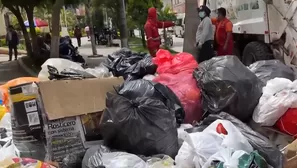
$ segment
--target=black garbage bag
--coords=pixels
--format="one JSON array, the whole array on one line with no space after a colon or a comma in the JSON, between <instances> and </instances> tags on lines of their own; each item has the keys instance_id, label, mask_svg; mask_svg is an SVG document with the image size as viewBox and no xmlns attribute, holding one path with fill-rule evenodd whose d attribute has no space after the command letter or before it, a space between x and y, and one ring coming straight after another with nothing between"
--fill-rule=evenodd
<instances>
[{"instance_id":1,"label":"black garbage bag","mask_svg":"<svg viewBox=\"0 0 297 168\"><path fill-rule=\"evenodd\" d=\"M283 168L283 167L285 160L285 156L273 145L271 141L262 135L258 133L253 130L248 126L233 116L228 114L224 112L219 113L221 114L211 114L198 124L198 126L193 128L198 128L201 130L205 129L210 124L218 119L231 121L233 125L237 127L237 128L247 139L254 149L258 151L261 156L264 157L268 164L272 166L274 168ZM191 130L189 130L191 133L192 128Z\"/></svg>"},{"instance_id":2,"label":"black garbage bag","mask_svg":"<svg viewBox=\"0 0 297 168\"><path fill-rule=\"evenodd\" d=\"M165 104L161 99L166 99L165 97L157 98L160 97L160 93L154 89L154 85L144 82L150 82L145 80L137 80L135 81L125 82L124 86L121 87L118 94L107 93L106 108L104 111L100 128L105 144L110 148L128 152L133 154L149 156L157 154L165 154L174 158L177 153L179 148L178 144L177 127L175 116L175 111L168 98ZM141 85L150 85L150 87L146 87L142 86L142 90L137 88L137 81L141 89ZM133 88L131 86L131 82L135 84ZM135 87L136 91L132 91ZM131 88L127 88L126 86L131 87Z\"/></svg>"},{"instance_id":3,"label":"black garbage bag","mask_svg":"<svg viewBox=\"0 0 297 168\"><path fill-rule=\"evenodd\" d=\"M150 74L155 74L157 67L157 66L153 64L151 56L146 54L147 53L136 53L132 52L128 49L125 48L115 52L111 55L109 55L107 60L105 63L106 67L112 72L114 76L118 77L122 76L125 80L129 79L130 80L140 79L144 76Z\"/></svg>"},{"instance_id":4,"label":"black garbage bag","mask_svg":"<svg viewBox=\"0 0 297 168\"><path fill-rule=\"evenodd\" d=\"M180 102L178 98L174 93L173 91L166 86L159 83L155 83L151 81L141 79L139 80L131 81L127 81L117 89L118 94L119 94L131 100L138 99L136 98L143 97L148 97L162 101L165 105L174 110L176 119L176 123L179 125L183 123L185 117L185 113Z\"/></svg>"},{"instance_id":5,"label":"black garbage bag","mask_svg":"<svg viewBox=\"0 0 297 168\"><path fill-rule=\"evenodd\" d=\"M261 60L263 61L258 61L250 65L249 68L264 84L265 86L268 81L277 77L284 78L291 80L295 80L295 75L293 70L288 66L287 66L284 64L279 60Z\"/></svg>"},{"instance_id":6,"label":"black garbage bag","mask_svg":"<svg viewBox=\"0 0 297 168\"><path fill-rule=\"evenodd\" d=\"M254 109L258 103L258 101L262 94L262 84L255 74L252 73L248 68L244 66L236 56L222 56L220 57L215 57L207 61L202 62L199 66L194 72L194 76L198 82L199 87L201 88L202 94L202 103L203 109L206 114L212 113L216 114L222 111L224 111L234 116L244 122L250 120Z\"/></svg>"},{"instance_id":7,"label":"black garbage bag","mask_svg":"<svg viewBox=\"0 0 297 168\"><path fill-rule=\"evenodd\" d=\"M127 81L128 77L129 77L133 79L142 79L145 75L152 74L152 75L156 73L157 67L158 66L154 64L150 55L145 55L145 57L139 61L128 68L125 72L124 79L126 79Z\"/></svg>"}]
</instances>

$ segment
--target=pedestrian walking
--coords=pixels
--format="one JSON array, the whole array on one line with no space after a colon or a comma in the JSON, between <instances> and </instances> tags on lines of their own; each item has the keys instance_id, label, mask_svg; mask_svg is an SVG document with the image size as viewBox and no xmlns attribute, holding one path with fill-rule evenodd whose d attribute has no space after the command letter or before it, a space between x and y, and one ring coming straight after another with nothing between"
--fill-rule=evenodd
<instances>
[{"instance_id":1,"label":"pedestrian walking","mask_svg":"<svg viewBox=\"0 0 297 168\"><path fill-rule=\"evenodd\" d=\"M144 27L145 32L147 39L147 46L151 56L155 57L156 56L156 52L159 50L161 43L161 39L158 30L158 28L166 28L171 27L175 25L173 22L169 21L164 21L166 22L160 21L158 21L157 16L157 12L156 8L153 7L148 9L148 15L146 23Z\"/></svg>"},{"instance_id":2,"label":"pedestrian walking","mask_svg":"<svg viewBox=\"0 0 297 168\"><path fill-rule=\"evenodd\" d=\"M11 26L8 26L8 28L6 36L6 42L9 48L9 61L12 61L12 56L14 51L15 59L16 60L17 60L18 54L18 52L17 47L19 43L19 38L17 33L13 27L13 26L9 25Z\"/></svg>"},{"instance_id":3,"label":"pedestrian walking","mask_svg":"<svg viewBox=\"0 0 297 168\"><path fill-rule=\"evenodd\" d=\"M218 11L218 17L216 18L212 18L212 22L216 27L215 38L217 55L220 56L229 55L233 55L233 50L234 44L232 32L233 26L232 22L226 18L226 15L227 13L225 8L220 8L216 11Z\"/></svg>"},{"instance_id":4,"label":"pedestrian walking","mask_svg":"<svg viewBox=\"0 0 297 168\"><path fill-rule=\"evenodd\" d=\"M99 45L99 31L97 27L95 26L94 25L93 29L95 40L95 44Z\"/></svg>"},{"instance_id":5,"label":"pedestrian walking","mask_svg":"<svg viewBox=\"0 0 297 168\"><path fill-rule=\"evenodd\" d=\"M85 31L87 35L88 41L90 38L90 31L89 26L86 26L85 29Z\"/></svg>"},{"instance_id":6,"label":"pedestrian walking","mask_svg":"<svg viewBox=\"0 0 297 168\"><path fill-rule=\"evenodd\" d=\"M78 27L80 26L76 26L74 31L74 35L77 39L78 47L82 46L81 45L81 41L82 33L80 28Z\"/></svg>"},{"instance_id":7,"label":"pedestrian walking","mask_svg":"<svg viewBox=\"0 0 297 168\"><path fill-rule=\"evenodd\" d=\"M203 5L198 8L199 18L200 16L201 21L197 29L196 36L196 45L198 48L198 57L197 59L198 63L211 59L214 55L213 43L214 41L214 33L212 21L211 22L210 15L211 11L210 10L207 6Z\"/></svg>"}]
</instances>

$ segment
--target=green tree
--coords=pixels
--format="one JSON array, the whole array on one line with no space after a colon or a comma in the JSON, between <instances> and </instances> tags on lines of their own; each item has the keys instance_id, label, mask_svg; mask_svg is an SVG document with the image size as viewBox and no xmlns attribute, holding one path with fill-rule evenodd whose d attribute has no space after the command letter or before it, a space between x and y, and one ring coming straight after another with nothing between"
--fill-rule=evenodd
<instances>
[{"instance_id":1,"label":"green tree","mask_svg":"<svg viewBox=\"0 0 297 168\"><path fill-rule=\"evenodd\" d=\"M146 47L145 37L144 30L144 25L147 19L147 12L150 7L154 7L158 9L162 9L163 5L162 1L160 0L128 0L128 4L127 8L128 16L135 22L137 27L140 28L143 47Z\"/></svg>"}]
</instances>

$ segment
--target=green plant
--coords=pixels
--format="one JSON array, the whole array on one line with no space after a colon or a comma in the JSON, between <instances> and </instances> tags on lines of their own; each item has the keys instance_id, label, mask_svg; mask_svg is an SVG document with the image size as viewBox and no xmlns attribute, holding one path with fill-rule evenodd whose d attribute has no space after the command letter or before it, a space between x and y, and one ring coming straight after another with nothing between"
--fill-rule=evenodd
<instances>
[{"instance_id":1,"label":"green plant","mask_svg":"<svg viewBox=\"0 0 297 168\"><path fill-rule=\"evenodd\" d=\"M0 47L2 47L7 46L6 39L0 39Z\"/></svg>"}]
</instances>

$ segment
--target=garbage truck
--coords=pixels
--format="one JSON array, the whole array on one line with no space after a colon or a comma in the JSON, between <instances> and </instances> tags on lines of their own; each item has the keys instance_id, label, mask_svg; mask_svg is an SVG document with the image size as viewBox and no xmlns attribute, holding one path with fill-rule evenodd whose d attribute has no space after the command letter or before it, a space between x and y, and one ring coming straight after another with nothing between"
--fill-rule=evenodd
<instances>
[{"instance_id":1,"label":"garbage truck","mask_svg":"<svg viewBox=\"0 0 297 168\"><path fill-rule=\"evenodd\" d=\"M289 66L296 67L297 63L297 42L296 44L297 36L297 0L204 0L203 3L210 8L212 12L211 16L216 18L216 10L221 7L225 8L227 11L227 17L233 22L233 33L235 44L234 54L239 56L242 61L245 65L249 65L258 60L279 59Z\"/></svg>"}]
</instances>

